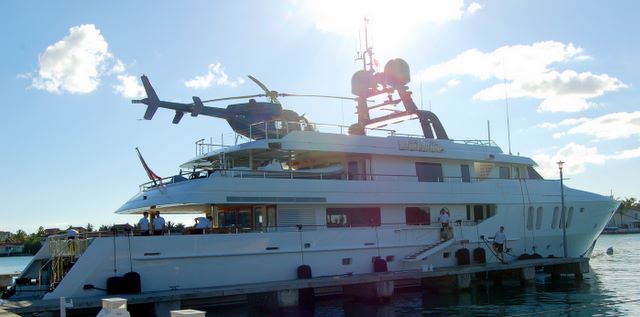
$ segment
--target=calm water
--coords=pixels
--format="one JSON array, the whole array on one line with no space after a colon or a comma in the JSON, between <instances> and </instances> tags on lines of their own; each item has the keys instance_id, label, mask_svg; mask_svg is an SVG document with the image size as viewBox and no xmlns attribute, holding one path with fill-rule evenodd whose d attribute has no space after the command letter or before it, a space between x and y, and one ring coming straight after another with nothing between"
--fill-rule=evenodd
<instances>
[{"instance_id":1,"label":"calm water","mask_svg":"<svg viewBox=\"0 0 640 317\"><path fill-rule=\"evenodd\" d=\"M513 286L478 286L469 291L445 295L425 293L417 290L398 292L389 303L381 304L361 303L341 298L319 299L314 310L289 311L286 316L315 316L319 317L348 316L383 317L426 316L640 316L640 237L640 233L630 235L602 235L595 247L590 263L591 271L582 282L576 282L571 277L552 282L544 275L537 276L535 284L527 287ZM243 305L210 309L208 316L262 317L279 315L255 313ZM28 263L29 257L15 257L13 258L0 258L0 272L12 272L20 269ZM614 248L613 256L604 253L609 246Z\"/></svg>"},{"instance_id":2,"label":"calm water","mask_svg":"<svg viewBox=\"0 0 640 317\"><path fill-rule=\"evenodd\" d=\"M14 257L0 257L0 274L14 273L22 271L28 264L32 257L30 256L18 256Z\"/></svg>"}]
</instances>

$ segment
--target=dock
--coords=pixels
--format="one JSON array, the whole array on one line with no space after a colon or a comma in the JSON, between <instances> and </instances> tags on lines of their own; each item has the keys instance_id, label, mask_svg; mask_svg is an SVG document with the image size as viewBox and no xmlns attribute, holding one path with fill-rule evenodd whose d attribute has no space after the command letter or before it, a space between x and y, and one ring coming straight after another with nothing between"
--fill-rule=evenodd
<instances>
[{"instance_id":1,"label":"dock","mask_svg":"<svg viewBox=\"0 0 640 317\"><path fill-rule=\"evenodd\" d=\"M108 295L66 299L67 311L76 310L97 309L101 307L103 298L119 297L127 300L128 305L152 305L157 316L169 316L169 311L182 308L183 302L196 300L216 302L225 297L245 295L250 305L260 308L277 309L300 305L304 293L308 295L310 290L313 299L313 290L342 287L342 293L346 296L368 299L378 299L392 297L396 282L411 282L416 285L447 291L463 290L470 287L470 283L480 275L499 283L503 280L518 280L523 284L533 281L537 270L544 267L544 271L555 276L562 274L571 274L578 280L583 279L583 274L589 271L589 258L543 258L516 261L511 263L481 264L474 264L437 268L427 267L423 270L415 270L315 277L304 279L204 288L171 290L138 294ZM3 301L0 307L0 316L14 316L5 313L13 313L23 316L41 312L59 312L62 300L54 300L16 301Z\"/></svg>"}]
</instances>

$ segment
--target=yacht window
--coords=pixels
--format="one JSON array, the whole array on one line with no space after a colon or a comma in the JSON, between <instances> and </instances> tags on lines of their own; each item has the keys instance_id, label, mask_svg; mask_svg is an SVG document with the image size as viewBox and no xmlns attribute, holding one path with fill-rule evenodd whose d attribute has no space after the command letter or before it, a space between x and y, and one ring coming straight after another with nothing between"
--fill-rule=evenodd
<instances>
[{"instance_id":1,"label":"yacht window","mask_svg":"<svg viewBox=\"0 0 640 317\"><path fill-rule=\"evenodd\" d=\"M220 227L236 227L237 225L237 220L235 211L230 211L232 212L220 212L218 215L218 222Z\"/></svg>"},{"instance_id":2,"label":"yacht window","mask_svg":"<svg viewBox=\"0 0 640 317\"><path fill-rule=\"evenodd\" d=\"M483 206L481 205L474 205L474 220L478 221L484 219L484 215Z\"/></svg>"},{"instance_id":3,"label":"yacht window","mask_svg":"<svg viewBox=\"0 0 640 317\"><path fill-rule=\"evenodd\" d=\"M257 206L253 208L254 210L254 217L253 221L254 225L256 228L260 228L266 226L266 218L264 212L264 207L262 206Z\"/></svg>"},{"instance_id":4,"label":"yacht window","mask_svg":"<svg viewBox=\"0 0 640 317\"><path fill-rule=\"evenodd\" d=\"M543 209L542 207L538 207L537 209L536 218L536 230L540 230L542 225L543 213ZM530 207L531 209L534 207Z\"/></svg>"},{"instance_id":5,"label":"yacht window","mask_svg":"<svg viewBox=\"0 0 640 317\"><path fill-rule=\"evenodd\" d=\"M380 208L376 207L364 207L350 208L326 208L327 227L359 227L380 226L381 223Z\"/></svg>"},{"instance_id":6,"label":"yacht window","mask_svg":"<svg viewBox=\"0 0 640 317\"><path fill-rule=\"evenodd\" d=\"M432 163L416 162L415 165L416 169L416 173L419 182L443 182L443 176L442 165L438 163Z\"/></svg>"},{"instance_id":7,"label":"yacht window","mask_svg":"<svg viewBox=\"0 0 640 317\"><path fill-rule=\"evenodd\" d=\"M486 205L486 218L489 218L494 216L496 212L496 206L494 205Z\"/></svg>"},{"instance_id":8,"label":"yacht window","mask_svg":"<svg viewBox=\"0 0 640 317\"><path fill-rule=\"evenodd\" d=\"M218 212L218 221L219 227L223 228L228 227L233 227L250 229L252 227L251 208L241 208L237 209L233 208ZM257 226L261 226L261 224Z\"/></svg>"},{"instance_id":9,"label":"yacht window","mask_svg":"<svg viewBox=\"0 0 640 317\"><path fill-rule=\"evenodd\" d=\"M493 168L494 165L491 163L481 163L477 162L475 163L474 164L474 169L475 175L479 180L483 180L489 177Z\"/></svg>"},{"instance_id":10,"label":"yacht window","mask_svg":"<svg viewBox=\"0 0 640 317\"><path fill-rule=\"evenodd\" d=\"M461 174L462 182L466 182L466 183L470 182L470 170L469 165L461 165Z\"/></svg>"},{"instance_id":11,"label":"yacht window","mask_svg":"<svg viewBox=\"0 0 640 317\"><path fill-rule=\"evenodd\" d=\"M574 211L574 207L570 207L568 212L567 223L566 227L569 228L571 225Z\"/></svg>"},{"instance_id":12,"label":"yacht window","mask_svg":"<svg viewBox=\"0 0 640 317\"><path fill-rule=\"evenodd\" d=\"M499 167L499 178L502 179L509 179L510 177L510 168L508 167Z\"/></svg>"},{"instance_id":13,"label":"yacht window","mask_svg":"<svg viewBox=\"0 0 640 317\"><path fill-rule=\"evenodd\" d=\"M528 178L531 179L543 179L543 177L531 166L527 166Z\"/></svg>"},{"instance_id":14,"label":"yacht window","mask_svg":"<svg viewBox=\"0 0 640 317\"><path fill-rule=\"evenodd\" d=\"M527 229L531 231L533 228L534 209L535 208L531 207L528 209L527 224Z\"/></svg>"},{"instance_id":15,"label":"yacht window","mask_svg":"<svg viewBox=\"0 0 640 317\"><path fill-rule=\"evenodd\" d=\"M484 219L487 219L494 216L496 213L496 205L466 205L466 216L467 220L472 221L480 222ZM471 212L473 208L473 213Z\"/></svg>"},{"instance_id":16,"label":"yacht window","mask_svg":"<svg viewBox=\"0 0 640 317\"><path fill-rule=\"evenodd\" d=\"M431 221L430 220L430 207L406 207L405 211L406 223L408 225L429 225Z\"/></svg>"},{"instance_id":17,"label":"yacht window","mask_svg":"<svg viewBox=\"0 0 640 317\"><path fill-rule=\"evenodd\" d=\"M514 167L513 170L513 178L518 179L522 178L521 177L520 172L520 168L518 167Z\"/></svg>"},{"instance_id":18,"label":"yacht window","mask_svg":"<svg viewBox=\"0 0 640 317\"><path fill-rule=\"evenodd\" d=\"M551 228L554 229L555 229L558 223L559 209L559 207L555 207L554 210L553 215Z\"/></svg>"},{"instance_id":19,"label":"yacht window","mask_svg":"<svg viewBox=\"0 0 640 317\"><path fill-rule=\"evenodd\" d=\"M358 180L359 178L358 166L358 162L356 161L352 161L348 162L348 180Z\"/></svg>"}]
</instances>

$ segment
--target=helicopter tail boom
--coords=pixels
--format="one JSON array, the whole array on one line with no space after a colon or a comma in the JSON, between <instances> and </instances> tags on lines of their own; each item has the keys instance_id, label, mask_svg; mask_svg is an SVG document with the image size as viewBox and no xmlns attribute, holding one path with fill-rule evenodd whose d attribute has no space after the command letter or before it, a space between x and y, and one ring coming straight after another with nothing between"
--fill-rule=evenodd
<instances>
[{"instance_id":1,"label":"helicopter tail boom","mask_svg":"<svg viewBox=\"0 0 640 317\"><path fill-rule=\"evenodd\" d=\"M141 100L133 100L132 103L142 103L148 105L144 115L144 119L148 120L152 119L156 111L160 105L160 101L147 76L142 74L141 78L147 97Z\"/></svg>"}]
</instances>

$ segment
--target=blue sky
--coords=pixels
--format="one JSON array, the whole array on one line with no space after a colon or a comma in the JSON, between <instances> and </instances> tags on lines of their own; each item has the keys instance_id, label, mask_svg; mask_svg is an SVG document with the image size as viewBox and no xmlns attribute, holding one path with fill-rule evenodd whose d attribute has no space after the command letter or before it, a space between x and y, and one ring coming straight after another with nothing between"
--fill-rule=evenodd
<instances>
[{"instance_id":1,"label":"blue sky","mask_svg":"<svg viewBox=\"0 0 640 317\"><path fill-rule=\"evenodd\" d=\"M457 139L487 139L487 120L491 121L491 137L508 152L504 94L508 93L512 153L533 157L546 178L558 178L555 161L564 160L568 186L620 197L640 197L635 183L640 179L640 117L638 83L640 79L637 2L555 1L248 1L225 2L203 1L4 1L0 2L0 32L4 47L0 51L3 122L0 126L0 164L6 169L0 187L2 201L0 230L14 231L20 228L32 233L38 226L62 227L134 222L137 217L116 215L112 212L133 195L147 178L133 150L137 145L154 171L164 177L178 172L178 166L195 154L194 142L201 138L233 140L231 131L223 120L186 116L179 125L171 124L172 112L159 110L152 121L140 120L145 108L129 103L141 93L137 77L147 73L162 100L189 101L194 94L205 99L262 92L245 75L252 75L279 92L350 95L350 77L361 65L354 60L359 28L365 15L370 19L371 40L380 62L400 56L411 65L414 100L438 114L450 137ZM315 122L351 124L357 120L351 102L288 98L285 107L304 113ZM399 126L405 133L420 133L416 122Z\"/></svg>"}]
</instances>

